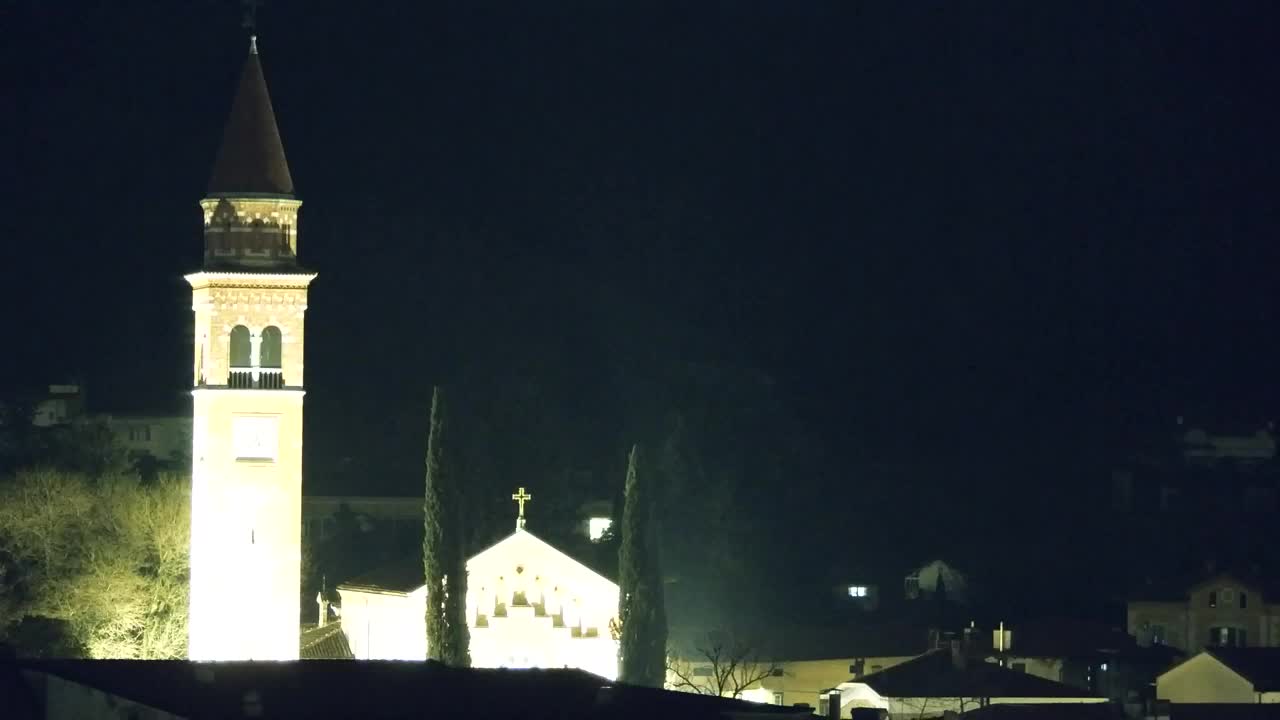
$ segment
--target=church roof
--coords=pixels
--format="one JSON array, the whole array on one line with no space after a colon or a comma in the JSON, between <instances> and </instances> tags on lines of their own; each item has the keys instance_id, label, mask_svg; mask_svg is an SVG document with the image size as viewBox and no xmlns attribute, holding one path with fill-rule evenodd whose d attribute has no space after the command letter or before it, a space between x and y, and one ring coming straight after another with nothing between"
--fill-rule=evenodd
<instances>
[{"instance_id":1,"label":"church roof","mask_svg":"<svg viewBox=\"0 0 1280 720\"><path fill-rule=\"evenodd\" d=\"M210 195L263 194L292 197L294 188L256 46L256 37L242 71L239 86L224 133L208 189Z\"/></svg>"},{"instance_id":2,"label":"church roof","mask_svg":"<svg viewBox=\"0 0 1280 720\"><path fill-rule=\"evenodd\" d=\"M338 588L344 589L389 593L409 594L425 585L422 557L420 553L415 554L381 566L341 583ZM617 585L614 581L608 577L590 562L564 551L521 528L470 557L469 563L490 553L517 537L542 545L574 561L599 579Z\"/></svg>"}]
</instances>

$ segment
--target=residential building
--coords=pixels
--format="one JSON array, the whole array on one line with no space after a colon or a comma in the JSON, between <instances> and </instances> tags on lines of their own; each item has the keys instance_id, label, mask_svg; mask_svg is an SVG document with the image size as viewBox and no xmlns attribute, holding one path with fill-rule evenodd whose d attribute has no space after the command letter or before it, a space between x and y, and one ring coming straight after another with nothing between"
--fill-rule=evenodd
<instances>
[{"instance_id":1,"label":"residential building","mask_svg":"<svg viewBox=\"0 0 1280 720\"><path fill-rule=\"evenodd\" d=\"M32 425L44 428L67 424L80 417L84 411L84 395L82 386L78 384L54 384L48 386L48 395L37 402L33 408L31 420Z\"/></svg>"},{"instance_id":2,"label":"residential building","mask_svg":"<svg viewBox=\"0 0 1280 720\"><path fill-rule=\"evenodd\" d=\"M1280 605L1275 602L1277 595L1264 589L1262 580L1249 578L1243 573L1217 573L1183 591L1179 597L1167 597L1154 588L1128 603L1128 631L1142 646L1166 645L1190 654L1212 647L1280 647Z\"/></svg>"},{"instance_id":3,"label":"residential building","mask_svg":"<svg viewBox=\"0 0 1280 720\"><path fill-rule=\"evenodd\" d=\"M672 628L668 645L674 657L667 679L668 688L704 693L740 690L742 698L779 705L813 704L821 692L853 677L857 678L904 663L931 649L936 633L925 626L911 622L874 620L828 627L815 626L769 627L766 632L708 633L689 628ZM717 675L725 672L730 665L734 666L730 677L717 688Z\"/></svg>"},{"instance_id":4,"label":"residential building","mask_svg":"<svg viewBox=\"0 0 1280 720\"><path fill-rule=\"evenodd\" d=\"M1004 625L990 632L989 643L973 653L1012 670L1059 682L1106 697L1137 711L1150 699L1150 688L1156 676L1183 657L1180 652L1166 646L1141 646L1121 628L1098 623L1064 618L1050 618ZM977 632L974 637L980 642L988 639L987 633Z\"/></svg>"},{"instance_id":5,"label":"residential building","mask_svg":"<svg viewBox=\"0 0 1280 720\"><path fill-rule=\"evenodd\" d=\"M186 472L190 470L189 464L192 445L192 420L191 416L137 415L125 415L105 414L92 417L104 422L111 431L117 442L129 452L130 456L136 459L147 457L159 462L173 464L174 468Z\"/></svg>"},{"instance_id":6,"label":"residential building","mask_svg":"<svg viewBox=\"0 0 1280 720\"><path fill-rule=\"evenodd\" d=\"M423 500L422 496L408 497L382 496L327 496L307 495L302 498L302 528L304 540L322 541L332 536L342 519L343 513L351 513L349 518L359 528L367 532L378 526L390 526L395 534L421 532L423 519Z\"/></svg>"},{"instance_id":7,"label":"residential building","mask_svg":"<svg viewBox=\"0 0 1280 720\"><path fill-rule=\"evenodd\" d=\"M1198 653L1160 675L1156 680L1157 698L1176 704L1275 704L1280 703L1280 648L1271 647L1263 648L1214 647Z\"/></svg>"},{"instance_id":8,"label":"residential building","mask_svg":"<svg viewBox=\"0 0 1280 720\"><path fill-rule=\"evenodd\" d=\"M843 682L819 699L819 714L834 713L829 703L840 702L839 716L846 717L854 708L876 708L888 710L890 717L932 718L949 712L962 713L991 705L1006 704L1020 705L1041 704L1099 704L1108 702L1106 698L1079 688L1004 668L992 663L972 659L957 642L951 649L934 650L896 666Z\"/></svg>"}]
</instances>

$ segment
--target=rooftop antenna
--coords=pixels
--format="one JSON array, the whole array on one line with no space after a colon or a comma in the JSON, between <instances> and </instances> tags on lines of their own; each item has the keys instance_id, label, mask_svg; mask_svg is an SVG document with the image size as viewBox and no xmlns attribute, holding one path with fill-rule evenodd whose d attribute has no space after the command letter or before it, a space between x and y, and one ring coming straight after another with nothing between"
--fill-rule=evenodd
<instances>
[{"instance_id":1,"label":"rooftop antenna","mask_svg":"<svg viewBox=\"0 0 1280 720\"><path fill-rule=\"evenodd\" d=\"M257 36L256 32L257 12L262 0L242 0L244 11L242 26L248 32L250 40L250 53L257 55L257 50L256 40Z\"/></svg>"}]
</instances>

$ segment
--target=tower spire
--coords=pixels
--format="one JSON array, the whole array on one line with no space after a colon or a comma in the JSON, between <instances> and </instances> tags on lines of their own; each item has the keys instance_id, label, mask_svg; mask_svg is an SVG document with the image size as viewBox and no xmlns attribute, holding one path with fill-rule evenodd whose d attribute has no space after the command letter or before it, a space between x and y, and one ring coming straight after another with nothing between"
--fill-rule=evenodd
<instances>
[{"instance_id":1,"label":"tower spire","mask_svg":"<svg viewBox=\"0 0 1280 720\"><path fill-rule=\"evenodd\" d=\"M292 196L294 188L260 61L255 35L251 35L249 54L242 71L238 90L227 122L209 186L209 194L222 196L246 193L286 196Z\"/></svg>"}]
</instances>

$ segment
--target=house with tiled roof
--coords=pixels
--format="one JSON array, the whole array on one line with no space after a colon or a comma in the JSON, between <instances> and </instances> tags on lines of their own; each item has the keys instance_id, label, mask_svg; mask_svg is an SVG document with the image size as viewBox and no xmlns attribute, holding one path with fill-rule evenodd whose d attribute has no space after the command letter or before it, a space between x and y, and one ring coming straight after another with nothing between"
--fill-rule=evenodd
<instances>
[{"instance_id":1,"label":"house with tiled roof","mask_svg":"<svg viewBox=\"0 0 1280 720\"><path fill-rule=\"evenodd\" d=\"M749 637L744 634L733 634L724 640L731 645L740 644L742 654L729 660L750 664L752 668L740 668L732 684L764 675L742 686L743 697L779 705L812 704L818 702L824 690L852 677L857 678L909 661L930 649L933 635L927 626L908 621L882 621L808 626L769 626L768 632ZM701 629L676 626L671 629L668 647L674 659L668 672L668 687L709 691L726 658L708 648L719 639Z\"/></svg>"},{"instance_id":2,"label":"house with tiled roof","mask_svg":"<svg viewBox=\"0 0 1280 720\"><path fill-rule=\"evenodd\" d=\"M1066 705L1106 703L1107 699L1085 690L1002 667L996 664L970 658L958 647L950 650L935 650L903 663L838 685L820 701L820 714L831 709L829 703L840 702L840 716L847 716L854 708L878 708L887 710L891 717L929 718L942 716L946 712L965 712L990 705L1062 704Z\"/></svg>"},{"instance_id":3,"label":"house with tiled roof","mask_svg":"<svg viewBox=\"0 0 1280 720\"><path fill-rule=\"evenodd\" d=\"M1253 704L1280 704L1280 648L1258 648L1214 647L1199 653L1161 674L1157 679L1157 698L1177 704L1210 703Z\"/></svg>"}]
</instances>

